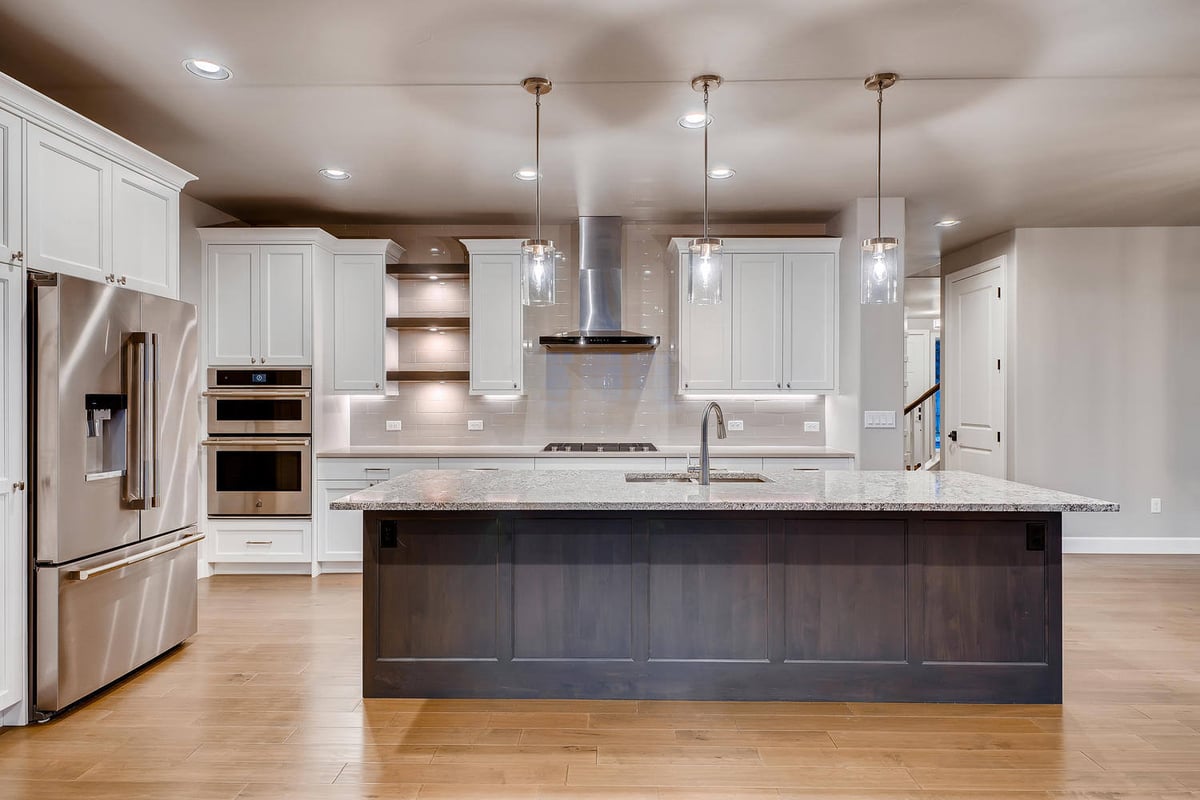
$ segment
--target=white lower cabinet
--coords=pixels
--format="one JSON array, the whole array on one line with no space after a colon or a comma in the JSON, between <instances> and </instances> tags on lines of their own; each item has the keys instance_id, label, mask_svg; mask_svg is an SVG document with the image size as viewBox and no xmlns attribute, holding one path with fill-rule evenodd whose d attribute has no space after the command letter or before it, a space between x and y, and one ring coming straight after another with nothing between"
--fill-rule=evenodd
<instances>
[{"instance_id":1,"label":"white lower cabinet","mask_svg":"<svg viewBox=\"0 0 1200 800\"><path fill-rule=\"evenodd\" d=\"M26 554L25 517L27 494L23 489L25 478L23 373L22 368L22 329L24 281L25 275L22 268L0 263L0 725L24 724L22 701L25 697L26 633Z\"/></svg>"},{"instance_id":2,"label":"white lower cabinet","mask_svg":"<svg viewBox=\"0 0 1200 800\"><path fill-rule=\"evenodd\" d=\"M480 470L484 471L497 470L535 470L535 458L507 457L496 457L494 458L439 458L439 469L447 470Z\"/></svg>"},{"instance_id":3,"label":"white lower cabinet","mask_svg":"<svg viewBox=\"0 0 1200 800\"><path fill-rule=\"evenodd\" d=\"M763 459L746 457L710 457L710 468L723 470L743 472L760 472L763 468ZM667 458L667 470L681 472L686 469L687 458ZM696 452L691 455L692 466L699 466L699 447Z\"/></svg>"},{"instance_id":4,"label":"white lower cabinet","mask_svg":"<svg viewBox=\"0 0 1200 800\"><path fill-rule=\"evenodd\" d=\"M352 493L373 486L377 481L335 481L317 481L317 559L321 562L361 562L363 558L363 513L358 511L342 511L329 509L330 503Z\"/></svg>"},{"instance_id":5,"label":"white lower cabinet","mask_svg":"<svg viewBox=\"0 0 1200 800\"><path fill-rule=\"evenodd\" d=\"M536 459L536 470L620 470L633 472L663 471L666 459L653 457L617 457L545 457Z\"/></svg>"},{"instance_id":6,"label":"white lower cabinet","mask_svg":"<svg viewBox=\"0 0 1200 800\"><path fill-rule=\"evenodd\" d=\"M809 471L854 470L854 459L850 457L809 457L807 458L763 458L763 471Z\"/></svg>"},{"instance_id":7,"label":"white lower cabinet","mask_svg":"<svg viewBox=\"0 0 1200 800\"><path fill-rule=\"evenodd\" d=\"M229 519L210 519L208 526L210 535L215 542L211 548L214 563L230 562L269 563L306 563L311 561L312 549L312 522L308 519L282 519L233 518Z\"/></svg>"}]
</instances>

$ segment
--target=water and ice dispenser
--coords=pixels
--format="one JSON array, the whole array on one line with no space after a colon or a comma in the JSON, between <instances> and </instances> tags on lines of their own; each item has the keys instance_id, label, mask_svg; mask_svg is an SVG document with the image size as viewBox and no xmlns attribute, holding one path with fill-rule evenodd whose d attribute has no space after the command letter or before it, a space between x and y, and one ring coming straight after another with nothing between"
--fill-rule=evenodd
<instances>
[{"instance_id":1,"label":"water and ice dispenser","mask_svg":"<svg viewBox=\"0 0 1200 800\"><path fill-rule=\"evenodd\" d=\"M84 401L86 422L85 459L86 479L91 481L123 476L126 471L126 430L127 400L125 394L86 394Z\"/></svg>"}]
</instances>

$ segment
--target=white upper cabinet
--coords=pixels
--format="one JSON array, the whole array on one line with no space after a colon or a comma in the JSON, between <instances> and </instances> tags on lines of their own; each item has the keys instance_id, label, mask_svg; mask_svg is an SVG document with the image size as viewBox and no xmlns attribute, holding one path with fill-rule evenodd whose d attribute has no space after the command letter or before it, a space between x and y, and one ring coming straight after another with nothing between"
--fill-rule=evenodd
<instances>
[{"instance_id":1,"label":"white upper cabinet","mask_svg":"<svg viewBox=\"0 0 1200 800\"><path fill-rule=\"evenodd\" d=\"M146 177L120 165L114 165L112 181L113 189L113 247L112 270L120 283L136 290L173 298L178 296L179 262L179 192L158 181Z\"/></svg>"},{"instance_id":2,"label":"white upper cabinet","mask_svg":"<svg viewBox=\"0 0 1200 800\"><path fill-rule=\"evenodd\" d=\"M385 325L384 290L385 270L384 255L336 255L334 259L333 286L333 354L331 360L333 390L338 392L377 393L383 390L385 373L383 348Z\"/></svg>"},{"instance_id":3,"label":"white upper cabinet","mask_svg":"<svg viewBox=\"0 0 1200 800\"><path fill-rule=\"evenodd\" d=\"M206 292L205 314L208 348L208 364L213 365L266 364L276 366L307 366L312 364L312 280L313 244L219 244L209 243L207 247Z\"/></svg>"},{"instance_id":4,"label":"white upper cabinet","mask_svg":"<svg viewBox=\"0 0 1200 800\"><path fill-rule=\"evenodd\" d=\"M111 248L112 212L111 197L112 165L108 158L31 123L27 128L27 232L28 242L27 267L104 281L111 273Z\"/></svg>"},{"instance_id":5,"label":"white upper cabinet","mask_svg":"<svg viewBox=\"0 0 1200 800\"><path fill-rule=\"evenodd\" d=\"M523 307L521 295L520 240L462 240L470 254L470 394L520 394L524 392L523 373Z\"/></svg>"},{"instance_id":6,"label":"white upper cabinet","mask_svg":"<svg viewBox=\"0 0 1200 800\"><path fill-rule=\"evenodd\" d=\"M694 305L687 302L687 273L688 254L685 246L680 257L680 342L679 347L680 387L683 391L704 392L730 389L733 378L732 305L729 301L732 295L732 258L728 255L723 256L722 283L721 291L723 302L709 305Z\"/></svg>"},{"instance_id":7,"label":"white upper cabinet","mask_svg":"<svg viewBox=\"0 0 1200 800\"><path fill-rule=\"evenodd\" d=\"M215 365L245 365L256 363L259 351L258 296L259 247L251 245L220 244L207 246L207 261L206 326L208 348L208 363Z\"/></svg>"},{"instance_id":8,"label":"white upper cabinet","mask_svg":"<svg viewBox=\"0 0 1200 800\"><path fill-rule=\"evenodd\" d=\"M785 389L809 393L831 392L836 390L837 380L838 256L831 253L793 253L785 256L783 306L788 310L784 343L784 375Z\"/></svg>"},{"instance_id":9,"label":"white upper cabinet","mask_svg":"<svg viewBox=\"0 0 1200 800\"><path fill-rule=\"evenodd\" d=\"M312 365L312 271L313 249L312 245L265 245L261 247L259 285L260 363L272 365Z\"/></svg>"},{"instance_id":10,"label":"white upper cabinet","mask_svg":"<svg viewBox=\"0 0 1200 800\"><path fill-rule=\"evenodd\" d=\"M841 240L836 238L766 239L725 239L722 304L694 305L687 303L687 240L678 239L671 242L679 261L678 302L679 394L720 396L733 394L784 395L791 393L827 393L836 391L838 315L838 253Z\"/></svg>"},{"instance_id":11,"label":"white upper cabinet","mask_svg":"<svg viewBox=\"0 0 1200 800\"><path fill-rule=\"evenodd\" d=\"M783 307L784 261L782 254L769 254L736 254L732 256L732 273L733 291L729 300L732 311L733 390L748 392L773 391L783 388Z\"/></svg>"},{"instance_id":12,"label":"white upper cabinet","mask_svg":"<svg viewBox=\"0 0 1200 800\"><path fill-rule=\"evenodd\" d=\"M0 109L0 262L12 262L15 254L22 253L23 262L22 223L22 123L19 117Z\"/></svg>"}]
</instances>

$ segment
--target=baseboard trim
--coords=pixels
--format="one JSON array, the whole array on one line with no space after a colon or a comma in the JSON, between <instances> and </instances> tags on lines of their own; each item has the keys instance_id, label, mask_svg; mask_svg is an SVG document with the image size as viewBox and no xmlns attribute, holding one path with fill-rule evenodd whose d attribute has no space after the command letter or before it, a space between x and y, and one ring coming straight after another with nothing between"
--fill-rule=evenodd
<instances>
[{"instance_id":1,"label":"baseboard trim","mask_svg":"<svg viewBox=\"0 0 1200 800\"><path fill-rule=\"evenodd\" d=\"M1094 554L1200 554L1200 537L1063 537L1063 553Z\"/></svg>"},{"instance_id":2,"label":"baseboard trim","mask_svg":"<svg viewBox=\"0 0 1200 800\"><path fill-rule=\"evenodd\" d=\"M213 562L211 566L213 575L299 575L312 576L312 567L310 563L292 563L270 562L259 563L247 562Z\"/></svg>"}]
</instances>

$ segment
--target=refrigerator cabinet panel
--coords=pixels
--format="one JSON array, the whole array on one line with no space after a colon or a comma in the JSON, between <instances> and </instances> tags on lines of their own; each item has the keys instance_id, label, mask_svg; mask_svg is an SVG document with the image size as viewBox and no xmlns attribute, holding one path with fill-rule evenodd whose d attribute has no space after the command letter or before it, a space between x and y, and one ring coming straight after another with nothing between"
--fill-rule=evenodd
<instances>
[{"instance_id":1,"label":"refrigerator cabinet panel","mask_svg":"<svg viewBox=\"0 0 1200 800\"><path fill-rule=\"evenodd\" d=\"M146 417L143 449L147 463L145 495L147 499L141 518L141 536L144 540L198 523L200 452L198 448L199 398L197 315L195 305L148 295L141 295L141 329L148 336L147 367L150 383L145 393Z\"/></svg>"},{"instance_id":2,"label":"refrigerator cabinet panel","mask_svg":"<svg viewBox=\"0 0 1200 800\"><path fill-rule=\"evenodd\" d=\"M37 605L36 638L35 708L42 713L54 713L127 674L195 633L197 626L197 543L205 537L192 528L122 550L59 567L39 567L34 578Z\"/></svg>"},{"instance_id":3,"label":"refrigerator cabinet panel","mask_svg":"<svg viewBox=\"0 0 1200 800\"><path fill-rule=\"evenodd\" d=\"M36 327L36 369L31 376L33 404L30 413L35 430L36 469L33 473L37 532L35 558L40 563L63 563L137 542L141 536L139 514L124 501L130 416L124 371L130 333L139 330L140 307L138 294L113 286L59 275L51 284L36 283L29 294Z\"/></svg>"}]
</instances>

